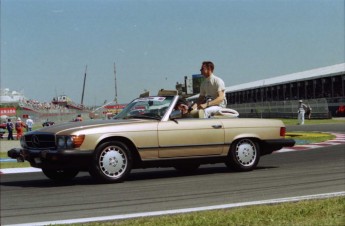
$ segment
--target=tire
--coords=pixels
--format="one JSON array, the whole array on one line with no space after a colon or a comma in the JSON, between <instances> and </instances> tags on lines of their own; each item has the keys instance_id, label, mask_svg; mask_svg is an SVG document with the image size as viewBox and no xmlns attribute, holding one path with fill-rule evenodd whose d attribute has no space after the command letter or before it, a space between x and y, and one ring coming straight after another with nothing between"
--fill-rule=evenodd
<instances>
[{"instance_id":1,"label":"tire","mask_svg":"<svg viewBox=\"0 0 345 226\"><path fill-rule=\"evenodd\" d=\"M175 169L180 172L185 173L192 173L196 171L200 166L200 164L199 163L195 163L193 164L183 164L174 166Z\"/></svg>"},{"instance_id":2,"label":"tire","mask_svg":"<svg viewBox=\"0 0 345 226\"><path fill-rule=\"evenodd\" d=\"M127 177L131 170L133 162L132 157L128 148L124 143L116 141L110 141L112 142L107 142L100 145L95 151L92 161L91 166L89 171L91 176L97 180L104 183L114 183L121 182Z\"/></svg>"},{"instance_id":3,"label":"tire","mask_svg":"<svg viewBox=\"0 0 345 226\"><path fill-rule=\"evenodd\" d=\"M236 141L231 145L227 160L225 163L228 167L236 171L250 171L256 168L260 158L260 148L258 144L255 140L248 138L243 138L245 139L240 139Z\"/></svg>"},{"instance_id":4,"label":"tire","mask_svg":"<svg viewBox=\"0 0 345 226\"><path fill-rule=\"evenodd\" d=\"M69 169L55 170L42 168L42 172L49 178L55 181L66 181L71 180L76 177L76 176L79 172L79 170L75 169Z\"/></svg>"}]
</instances>

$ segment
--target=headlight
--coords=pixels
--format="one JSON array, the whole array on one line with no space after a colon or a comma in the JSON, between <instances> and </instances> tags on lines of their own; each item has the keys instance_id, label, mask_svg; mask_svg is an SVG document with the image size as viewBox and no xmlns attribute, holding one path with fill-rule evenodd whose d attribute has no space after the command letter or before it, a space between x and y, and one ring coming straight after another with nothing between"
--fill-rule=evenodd
<instances>
[{"instance_id":1,"label":"headlight","mask_svg":"<svg viewBox=\"0 0 345 226\"><path fill-rule=\"evenodd\" d=\"M69 148L73 148L73 137L69 136L67 136L66 139L66 147Z\"/></svg>"},{"instance_id":2,"label":"headlight","mask_svg":"<svg viewBox=\"0 0 345 226\"><path fill-rule=\"evenodd\" d=\"M68 149L73 148L77 148L81 146L84 140L85 136L86 135L72 135L70 136L57 136L57 145L59 149L63 149L67 148Z\"/></svg>"},{"instance_id":3,"label":"headlight","mask_svg":"<svg viewBox=\"0 0 345 226\"><path fill-rule=\"evenodd\" d=\"M63 136L59 137L57 139L57 144L58 148L65 148L65 137Z\"/></svg>"}]
</instances>

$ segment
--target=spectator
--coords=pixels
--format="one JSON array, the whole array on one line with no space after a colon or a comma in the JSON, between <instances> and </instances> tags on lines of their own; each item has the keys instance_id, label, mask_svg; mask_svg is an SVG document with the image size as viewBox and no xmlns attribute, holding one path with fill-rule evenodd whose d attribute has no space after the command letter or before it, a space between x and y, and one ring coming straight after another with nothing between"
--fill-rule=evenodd
<instances>
[{"instance_id":1,"label":"spectator","mask_svg":"<svg viewBox=\"0 0 345 226\"><path fill-rule=\"evenodd\" d=\"M306 112L305 113L308 119L310 120L311 118L311 113L312 109L310 105L308 103L307 109L306 107Z\"/></svg>"},{"instance_id":2,"label":"spectator","mask_svg":"<svg viewBox=\"0 0 345 226\"><path fill-rule=\"evenodd\" d=\"M23 134L23 130L25 126L26 125L22 122L20 117L19 116L15 124L15 128L17 133L17 138L15 139L19 140L22 136Z\"/></svg>"},{"instance_id":3,"label":"spectator","mask_svg":"<svg viewBox=\"0 0 345 226\"><path fill-rule=\"evenodd\" d=\"M345 115L345 105L341 104L336 111L336 115L342 117L344 117Z\"/></svg>"},{"instance_id":4,"label":"spectator","mask_svg":"<svg viewBox=\"0 0 345 226\"><path fill-rule=\"evenodd\" d=\"M304 124L305 112L307 108L307 107L303 102L302 100L299 100L298 109L298 123L299 125L303 125Z\"/></svg>"},{"instance_id":5,"label":"spectator","mask_svg":"<svg viewBox=\"0 0 345 226\"><path fill-rule=\"evenodd\" d=\"M8 140L14 140L13 137L13 128L14 126L10 118L8 118L6 125L6 127L8 131Z\"/></svg>"},{"instance_id":6,"label":"spectator","mask_svg":"<svg viewBox=\"0 0 345 226\"><path fill-rule=\"evenodd\" d=\"M32 128L34 123L32 119L31 119L29 115L28 118L26 121L26 126L27 132L33 131L32 130Z\"/></svg>"},{"instance_id":7,"label":"spectator","mask_svg":"<svg viewBox=\"0 0 345 226\"><path fill-rule=\"evenodd\" d=\"M83 120L80 114L76 117L75 121L83 121Z\"/></svg>"}]
</instances>

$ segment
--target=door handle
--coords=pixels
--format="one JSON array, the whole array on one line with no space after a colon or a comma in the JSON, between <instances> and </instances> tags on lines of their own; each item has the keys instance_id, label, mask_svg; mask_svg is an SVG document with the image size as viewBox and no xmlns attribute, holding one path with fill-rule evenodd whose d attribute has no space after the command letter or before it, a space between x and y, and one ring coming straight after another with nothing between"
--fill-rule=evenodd
<instances>
[{"instance_id":1,"label":"door handle","mask_svg":"<svg viewBox=\"0 0 345 226\"><path fill-rule=\"evenodd\" d=\"M213 128L217 129L222 128L222 125L212 125Z\"/></svg>"}]
</instances>

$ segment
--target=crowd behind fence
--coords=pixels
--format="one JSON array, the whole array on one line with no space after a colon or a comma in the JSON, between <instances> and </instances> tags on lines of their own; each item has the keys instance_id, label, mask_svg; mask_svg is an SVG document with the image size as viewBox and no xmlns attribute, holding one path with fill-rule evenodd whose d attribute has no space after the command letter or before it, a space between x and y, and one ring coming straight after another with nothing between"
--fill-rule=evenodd
<instances>
[{"instance_id":1,"label":"crowd behind fence","mask_svg":"<svg viewBox=\"0 0 345 226\"><path fill-rule=\"evenodd\" d=\"M65 106L63 106L51 103L52 102L41 102L34 100L28 100L24 99L19 102L19 106L23 108L26 108L31 110L40 112L45 113L74 113L75 111L74 109L70 109Z\"/></svg>"}]
</instances>

